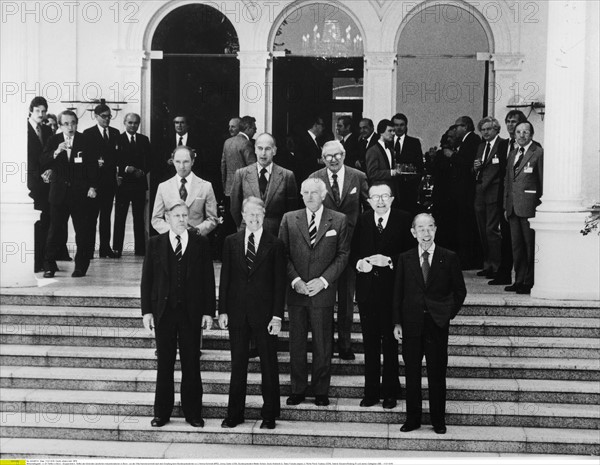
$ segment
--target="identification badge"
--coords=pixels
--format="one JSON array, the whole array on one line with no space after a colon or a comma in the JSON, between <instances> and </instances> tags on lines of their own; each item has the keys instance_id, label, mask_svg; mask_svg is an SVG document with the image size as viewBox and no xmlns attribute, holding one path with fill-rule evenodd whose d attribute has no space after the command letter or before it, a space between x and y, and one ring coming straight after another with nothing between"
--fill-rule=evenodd
<instances>
[{"instance_id":1,"label":"identification badge","mask_svg":"<svg viewBox=\"0 0 600 465\"><path fill-rule=\"evenodd\" d=\"M499 159L496 157L495 156L492 160L492 164L499 164Z\"/></svg>"},{"instance_id":2,"label":"identification badge","mask_svg":"<svg viewBox=\"0 0 600 465\"><path fill-rule=\"evenodd\" d=\"M527 165L524 169L524 173L528 174L532 174L533 172L533 167L529 165Z\"/></svg>"},{"instance_id":3,"label":"identification badge","mask_svg":"<svg viewBox=\"0 0 600 465\"><path fill-rule=\"evenodd\" d=\"M82 157L75 157L74 159L74 163L79 164L83 163L83 161Z\"/></svg>"}]
</instances>

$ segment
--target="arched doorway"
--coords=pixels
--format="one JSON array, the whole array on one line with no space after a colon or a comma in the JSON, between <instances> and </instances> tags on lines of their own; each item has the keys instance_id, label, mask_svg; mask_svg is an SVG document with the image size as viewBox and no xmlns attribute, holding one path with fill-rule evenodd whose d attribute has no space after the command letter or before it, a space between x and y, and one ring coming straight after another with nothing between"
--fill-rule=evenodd
<instances>
[{"instance_id":1,"label":"arched doorway","mask_svg":"<svg viewBox=\"0 0 600 465\"><path fill-rule=\"evenodd\" d=\"M486 29L485 19L474 16L474 8L469 11L456 5L434 2L431 6L421 7L407 15L408 20L402 27L398 43L397 109L409 117L409 133L421 138L425 149L437 144L441 135L459 116L468 115L476 122L488 114L489 61L478 61L478 53L483 53L488 57L493 48L491 34Z\"/></svg>"},{"instance_id":2,"label":"arched doorway","mask_svg":"<svg viewBox=\"0 0 600 465\"><path fill-rule=\"evenodd\" d=\"M197 159L202 177L212 182L217 197L222 192L220 176L220 162L223 140L228 137L227 128L228 120L239 112L239 63L237 56L239 45L237 34L231 22L218 10L202 4L190 4L175 9L162 19L152 38L152 53L162 52L162 59L153 59L151 63L151 92L152 110L151 133L153 145L160 148L158 156L163 158L170 156L170 143L174 136L173 119L176 115L185 114L191 119L190 133L194 132L203 141Z\"/></svg>"}]
</instances>

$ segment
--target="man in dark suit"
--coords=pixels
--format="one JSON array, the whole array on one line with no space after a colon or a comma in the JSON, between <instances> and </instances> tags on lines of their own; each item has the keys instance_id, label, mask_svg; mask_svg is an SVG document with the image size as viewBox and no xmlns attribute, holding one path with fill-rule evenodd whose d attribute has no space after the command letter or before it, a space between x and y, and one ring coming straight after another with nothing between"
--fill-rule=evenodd
<instances>
[{"instance_id":1,"label":"man in dark suit","mask_svg":"<svg viewBox=\"0 0 600 465\"><path fill-rule=\"evenodd\" d=\"M357 168L356 163L358 160L360 149L358 139L358 135L352 132L352 118L348 116L342 116L337 119L336 128L336 133L340 138L339 140L346 152L346 159L345 164L350 167Z\"/></svg>"},{"instance_id":2,"label":"man in dark suit","mask_svg":"<svg viewBox=\"0 0 600 465\"><path fill-rule=\"evenodd\" d=\"M291 286L288 288L287 299L290 333L291 395L287 400L287 405L297 405L305 399L308 383L307 346L308 326L309 320L312 337L312 370L311 383L316 406L329 406L328 392L331 378L332 332L333 311L336 294L336 282L347 264L349 252L349 244L347 238L347 220L343 214L324 208L323 204L327 191L325 184L320 178L306 179L301 185L301 192L306 208L284 214L279 235L284 242L287 259L287 276Z\"/></svg>"},{"instance_id":3,"label":"man in dark suit","mask_svg":"<svg viewBox=\"0 0 600 465\"><path fill-rule=\"evenodd\" d=\"M105 104L101 103L95 107L94 113L97 124L87 129L83 132L90 150L94 151L98 160L99 171L98 188L97 209L95 213L93 226L95 242L96 225L99 217L99 235L100 239L99 252L100 258L116 258L117 256L110 247L111 237L111 216L117 185L117 164L120 134L118 130L109 126L112 116L110 108Z\"/></svg>"},{"instance_id":4,"label":"man in dark suit","mask_svg":"<svg viewBox=\"0 0 600 465\"><path fill-rule=\"evenodd\" d=\"M500 265L501 255L501 244L500 219L503 210L498 206L500 183L503 179L506 168L506 162L505 153L500 152L500 145L505 140L498 136L501 128L500 123L495 118L487 116L478 123L478 129L484 140L480 145L473 166L476 181L475 188L475 201L474 205L479 235L482 246L484 266L477 274L491 279L495 277Z\"/></svg>"},{"instance_id":5,"label":"man in dark suit","mask_svg":"<svg viewBox=\"0 0 600 465\"><path fill-rule=\"evenodd\" d=\"M118 183L115 207L115 218L113 234L113 250L118 257L122 255L126 220L130 202L132 206L134 237L134 255L145 256L145 238L144 215L146 192L148 188L146 176L149 169L151 157L151 150L149 138L137 132L141 121L140 116L134 113L128 113L124 119L125 130L119 137L118 172Z\"/></svg>"},{"instance_id":6,"label":"man in dark suit","mask_svg":"<svg viewBox=\"0 0 600 465\"><path fill-rule=\"evenodd\" d=\"M390 187L382 182L369 187L369 202L373 210L367 211L359 217L352 242L351 265L357 269L356 284L356 298L359 308L363 338L365 358L364 366L365 384L364 396L360 404L363 408L373 406L383 399L383 408L390 409L396 406L396 400L401 398L401 391L399 379L398 344L393 335L392 312L392 304L395 269L399 254L413 247L414 241L410 233L410 214L398 209L390 209L393 201ZM380 360L383 352L383 370Z\"/></svg>"},{"instance_id":7,"label":"man in dark suit","mask_svg":"<svg viewBox=\"0 0 600 465\"><path fill-rule=\"evenodd\" d=\"M407 135L408 123L407 117L403 113L398 113L392 117L392 121L395 133L394 140L394 161L396 166L405 166L404 170L395 180L397 183L397 194L395 206L408 212L413 215L417 212L418 191L420 183L424 170L423 155L420 140Z\"/></svg>"},{"instance_id":8,"label":"man in dark suit","mask_svg":"<svg viewBox=\"0 0 600 465\"><path fill-rule=\"evenodd\" d=\"M418 243L418 247L401 254L398 261L395 280L393 306L394 335L398 341L402 341L402 354L405 366L407 418L400 431L407 432L420 428L422 409L421 374L423 354L426 359L429 394L430 417L434 431L438 434L446 434L445 413L446 389L446 373L448 357L448 345L449 323L458 313L466 296L466 289L458 257L454 252L435 245L434 241L436 229L434 217L425 213L415 216L411 230Z\"/></svg>"},{"instance_id":9,"label":"man in dark suit","mask_svg":"<svg viewBox=\"0 0 600 465\"><path fill-rule=\"evenodd\" d=\"M62 133L50 137L41 160L41 170L52 169L49 197L51 222L46 245L44 261L44 278L52 278L58 270L56 260L64 244L64 227L70 214L75 231L77 249L75 260L75 268L71 277L82 277L86 275L93 250L95 233L94 220L97 209L96 188L98 184L98 166L97 151L89 148L87 138L77 131L78 118L74 112L66 110L59 117Z\"/></svg>"},{"instance_id":10,"label":"man in dark suit","mask_svg":"<svg viewBox=\"0 0 600 465\"><path fill-rule=\"evenodd\" d=\"M233 428L244 421L250 338L255 340L261 364L261 386L264 405L261 410L262 423L260 428L275 429L275 419L280 413L280 400L277 358L277 336L280 332L284 309L286 285L286 259L282 241L264 229L265 208L262 200L251 196L244 200L242 210L245 227L242 231L227 237L224 245L219 292L219 325L221 329L229 329L232 366L227 417L222 421L222 427Z\"/></svg>"},{"instance_id":11,"label":"man in dark suit","mask_svg":"<svg viewBox=\"0 0 600 465\"><path fill-rule=\"evenodd\" d=\"M529 294L534 283L534 269L535 231L530 227L529 218L535 217L536 207L540 205L543 192L543 150L541 146L533 141L534 129L530 122L526 121L518 124L515 131L516 141L518 146L509 156L506 168L504 195L504 211L510 226L515 273L515 282L511 285L506 287L504 291L512 291L521 294Z\"/></svg>"},{"instance_id":12,"label":"man in dark suit","mask_svg":"<svg viewBox=\"0 0 600 465\"><path fill-rule=\"evenodd\" d=\"M392 121L385 119L379 122L377 126L377 132L379 136L378 142L366 151L366 172L369 183L372 184L376 182L384 182L391 186L394 196L397 190L397 184L394 178L399 175L399 170L395 168L394 155L392 149L392 144L394 136L394 127Z\"/></svg>"},{"instance_id":13,"label":"man in dark suit","mask_svg":"<svg viewBox=\"0 0 600 465\"><path fill-rule=\"evenodd\" d=\"M359 135L360 133L358 144L359 144L358 159L356 165L357 168L364 172L366 171L366 154L367 150L376 144L380 136L375 131L374 124L372 120L368 118L363 118L359 123Z\"/></svg>"},{"instance_id":14,"label":"man in dark suit","mask_svg":"<svg viewBox=\"0 0 600 465\"><path fill-rule=\"evenodd\" d=\"M215 310L215 289L214 272L208 239L195 233L188 233L188 208L184 200L178 200L167 208L166 218L170 228L168 232L150 238L142 272L141 287L141 304L144 328L155 332L157 352L157 378L152 426L161 427L169 421L174 404L174 368L178 348L182 371L181 404L186 421L195 427L203 427L202 410L202 384L199 359L200 355L201 328L211 329Z\"/></svg>"},{"instance_id":15,"label":"man in dark suit","mask_svg":"<svg viewBox=\"0 0 600 465\"><path fill-rule=\"evenodd\" d=\"M322 117L318 116L311 120L308 129L299 133L294 138L294 157L296 168L295 172L297 185L299 185L312 173L320 168L321 154L322 153L320 139L324 132L324 121Z\"/></svg>"},{"instance_id":16,"label":"man in dark suit","mask_svg":"<svg viewBox=\"0 0 600 465\"><path fill-rule=\"evenodd\" d=\"M29 190L29 196L34 200L34 209L40 211L40 219L34 223L34 272L43 271L44 249L50 225L50 206L48 201L49 189L49 184L45 182L42 177L43 172L40 167L41 157L45 146L52 133L51 128L42 123L47 113L48 104L45 98L40 96L33 98L29 106L28 131L27 174L27 186Z\"/></svg>"},{"instance_id":17,"label":"man in dark suit","mask_svg":"<svg viewBox=\"0 0 600 465\"><path fill-rule=\"evenodd\" d=\"M277 152L275 140L271 134L265 133L256 138L255 150L258 162L237 170L234 177L231 193L231 212L237 228L245 228L242 211L243 200L253 195L263 200L265 209L264 229L277 237L282 217L287 212L297 208L298 196L298 191L293 173L273 163L273 158Z\"/></svg>"},{"instance_id":18,"label":"man in dark suit","mask_svg":"<svg viewBox=\"0 0 600 465\"><path fill-rule=\"evenodd\" d=\"M365 209L370 208L368 201L368 187L366 175L359 170L345 165L345 149L339 141L329 141L324 144L322 152L322 158L326 167L311 174L310 178L317 178L322 180L327 188L327 194L323 202L325 208L342 213L346 215L348 226L348 240L350 244L359 214ZM347 266L337 280L338 306L337 318L338 322L338 349L340 358L344 360L354 360L355 356L352 349L351 340L354 306L355 273L352 266Z\"/></svg>"}]
</instances>

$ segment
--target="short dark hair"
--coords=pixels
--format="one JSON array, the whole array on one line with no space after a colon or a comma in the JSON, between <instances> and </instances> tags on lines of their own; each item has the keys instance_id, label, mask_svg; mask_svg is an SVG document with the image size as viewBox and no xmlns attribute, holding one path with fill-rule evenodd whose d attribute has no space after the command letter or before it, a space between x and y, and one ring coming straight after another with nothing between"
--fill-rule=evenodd
<instances>
[{"instance_id":1,"label":"short dark hair","mask_svg":"<svg viewBox=\"0 0 600 465\"><path fill-rule=\"evenodd\" d=\"M385 119L383 119L378 123L377 128L377 133L380 134L384 133L388 127L392 127L394 126L391 120Z\"/></svg>"},{"instance_id":2,"label":"short dark hair","mask_svg":"<svg viewBox=\"0 0 600 465\"><path fill-rule=\"evenodd\" d=\"M40 96L35 96L32 100L29 106L29 112L32 113L34 108L40 106L44 106L48 111L48 103L46 99L44 97Z\"/></svg>"},{"instance_id":3,"label":"short dark hair","mask_svg":"<svg viewBox=\"0 0 600 465\"><path fill-rule=\"evenodd\" d=\"M467 116L462 116L456 119L460 120L466 127L467 128L467 132L474 131L475 129L474 123L471 117Z\"/></svg>"},{"instance_id":4,"label":"short dark hair","mask_svg":"<svg viewBox=\"0 0 600 465\"><path fill-rule=\"evenodd\" d=\"M534 128L531 122L527 120L519 122L516 126L515 129L516 132L516 129L519 125L524 124L528 124L530 128L530 132L532 137L534 134Z\"/></svg>"},{"instance_id":5,"label":"short dark hair","mask_svg":"<svg viewBox=\"0 0 600 465\"><path fill-rule=\"evenodd\" d=\"M306 128L309 129L318 124L320 124L324 125L324 118L320 115L313 115L307 119L306 122Z\"/></svg>"},{"instance_id":6,"label":"short dark hair","mask_svg":"<svg viewBox=\"0 0 600 465\"><path fill-rule=\"evenodd\" d=\"M507 113L506 118L505 116L505 121L509 119L510 118L515 117L518 119L519 123L527 120L527 118L524 113L520 110L513 109Z\"/></svg>"},{"instance_id":7,"label":"short dark hair","mask_svg":"<svg viewBox=\"0 0 600 465\"><path fill-rule=\"evenodd\" d=\"M339 122L341 121L344 126L345 127L350 126L352 123L352 118L346 115L344 115L339 117L338 116L337 121Z\"/></svg>"},{"instance_id":8,"label":"short dark hair","mask_svg":"<svg viewBox=\"0 0 600 465\"><path fill-rule=\"evenodd\" d=\"M97 115L99 115L104 112L109 111L109 112L111 111L109 106L105 104L101 103L95 107L94 112Z\"/></svg>"},{"instance_id":9,"label":"short dark hair","mask_svg":"<svg viewBox=\"0 0 600 465\"><path fill-rule=\"evenodd\" d=\"M62 124L62 117L65 116L71 116L75 118L75 122L78 123L78 117L76 113L74 111L70 110L64 110L63 112L59 113L58 118L58 123L59 125Z\"/></svg>"},{"instance_id":10,"label":"short dark hair","mask_svg":"<svg viewBox=\"0 0 600 465\"><path fill-rule=\"evenodd\" d=\"M396 113L391 119L392 121L396 119L399 119L403 121L408 125L408 120L407 116L401 113Z\"/></svg>"},{"instance_id":11,"label":"short dark hair","mask_svg":"<svg viewBox=\"0 0 600 465\"><path fill-rule=\"evenodd\" d=\"M257 121L256 120L255 118L251 116L245 116L240 119L240 129L242 132L248 129L253 124Z\"/></svg>"}]
</instances>

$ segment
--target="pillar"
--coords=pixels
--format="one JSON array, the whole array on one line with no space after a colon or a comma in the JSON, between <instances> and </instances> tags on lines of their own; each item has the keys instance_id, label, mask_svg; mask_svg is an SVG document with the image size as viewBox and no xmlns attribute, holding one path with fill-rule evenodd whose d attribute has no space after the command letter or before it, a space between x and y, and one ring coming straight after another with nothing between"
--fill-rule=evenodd
<instances>
[{"instance_id":1,"label":"pillar","mask_svg":"<svg viewBox=\"0 0 600 465\"><path fill-rule=\"evenodd\" d=\"M267 72L270 59L269 53L265 51L240 51L237 56L240 62L240 90L239 113L240 116L250 115L256 118L257 129L257 133L260 133L271 130L271 126L270 121L267 121L267 107L271 93L270 87L267 84Z\"/></svg>"},{"instance_id":2,"label":"pillar","mask_svg":"<svg viewBox=\"0 0 600 465\"><path fill-rule=\"evenodd\" d=\"M387 118L396 113L396 94L397 90L396 73L397 61L396 52L367 52L365 56L364 81L364 96L363 115L367 116L373 120L375 124L382 119Z\"/></svg>"}]
</instances>

